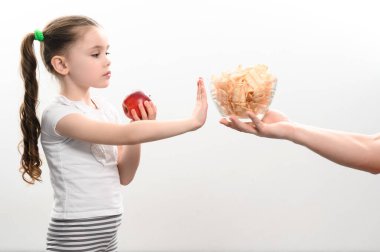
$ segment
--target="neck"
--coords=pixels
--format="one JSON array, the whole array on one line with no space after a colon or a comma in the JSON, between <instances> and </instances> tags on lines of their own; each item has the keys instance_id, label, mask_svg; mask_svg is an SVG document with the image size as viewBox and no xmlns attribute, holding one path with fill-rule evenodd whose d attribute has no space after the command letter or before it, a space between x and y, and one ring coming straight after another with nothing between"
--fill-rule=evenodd
<instances>
[{"instance_id":1,"label":"neck","mask_svg":"<svg viewBox=\"0 0 380 252\"><path fill-rule=\"evenodd\" d=\"M90 90L88 87L82 87L73 83L69 82L61 82L61 87L60 94L66 97L71 100L76 101L82 101L88 105L92 105Z\"/></svg>"}]
</instances>

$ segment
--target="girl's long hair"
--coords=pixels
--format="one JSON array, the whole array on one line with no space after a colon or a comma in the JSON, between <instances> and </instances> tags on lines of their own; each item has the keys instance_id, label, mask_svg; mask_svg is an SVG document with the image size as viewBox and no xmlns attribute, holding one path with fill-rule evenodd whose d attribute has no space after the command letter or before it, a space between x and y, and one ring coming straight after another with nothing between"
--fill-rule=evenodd
<instances>
[{"instance_id":1,"label":"girl's long hair","mask_svg":"<svg viewBox=\"0 0 380 252\"><path fill-rule=\"evenodd\" d=\"M24 181L33 185L35 181L41 181L41 168L42 162L39 153L38 143L41 132L41 126L37 115L38 97L38 92L39 86L36 76L37 64L37 60L34 49L34 33L29 33L23 38L21 46L21 60L20 64L21 70L21 77L23 80L25 90L23 102L20 107L20 123L23 138L18 146L21 154L20 169ZM51 63L51 59L56 55L62 55L69 46L78 39L81 34L81 28L91 26L99 26L94 20L84 16L65 16L56 19L50 22L43 31L44 39L41 43L41 57L45 66L50 73L57 75Z\"/></svg>"}]
</instances>

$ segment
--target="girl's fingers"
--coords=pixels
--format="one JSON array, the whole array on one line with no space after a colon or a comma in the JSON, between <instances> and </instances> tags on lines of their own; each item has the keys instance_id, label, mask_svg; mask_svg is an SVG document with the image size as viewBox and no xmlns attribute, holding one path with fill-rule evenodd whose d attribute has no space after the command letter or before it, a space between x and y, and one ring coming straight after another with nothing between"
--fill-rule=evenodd
<instances>
[{"instance_id":1,"label":"girl's fingers","mask_svg":"<svg viewBox=\"0 0 380 252\"><path fill-rule=\"evenodd\" d=\"M145 108L143 104L144 103L139 103L138 106L141 114L142 120L147 120L148 118L147 114L145 110Z\"/></svg>"},{"instance_id":2,"label":"girl's fingers","mask_svg":"<svg viewBox=\"0 0 380 252\"><path fill-rule=\"evenodd\" d=\"M156 105L152 102L150 102L153 108L155 115L157 114L157 109Z\"/></svg>"},{"instance_id":3,"label":"girl's fingers","mask_svg":"<svg viewBox=\"0 0 380 252\"><path fill-rule=\"evenodd\" d=\"M202 99L203 89L203 79L200 77L197 83L197 100L201 100Z\"/></svg>"},{"instance_id":4,"label":"girl's fingers","mask_svg":"<svg viewBox=\"0 0 380 252\"><path fill-rule=\"evenodd\" d=\"M138 116L136 111L134 110L136 109L132 109L131 112L132 116L134 121L139 121L140 119Z\"/></svg>"},{"instance_id":5,"label":"girl's fingers","mask_svg":"<svg viewBox=\"0 0 380 252\"><path fill-rule=\"evenodd\" d=\"M148 119L153 119L155 118L155 114L152 105L151 107L151 102L147 101L146 102L145 100L144 105L145 106L148 116L147 115Z\"/></svg>"},{"instance_id":6,"label":"girl's fingers","mask_svg":"<svg viewBox=\"0 0 380 252\"><path fill-rule=\"evenodd\" d=\"M201 88L202 86L201 91L202 99L207 100L207 98L205 86L203 79L200 80L202 80L201 83Z\"/></svg>"}]
</instances>

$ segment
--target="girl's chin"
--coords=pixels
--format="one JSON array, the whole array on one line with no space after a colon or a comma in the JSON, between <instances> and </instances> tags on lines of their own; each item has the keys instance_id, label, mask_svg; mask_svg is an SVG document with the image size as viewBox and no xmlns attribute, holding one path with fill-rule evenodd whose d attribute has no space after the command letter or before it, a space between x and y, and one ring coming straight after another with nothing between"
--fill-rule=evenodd
<instances>
[{"instance_id":1,"label":"girl's chin","mask_svg":"<svg viewBox=\"0 0 380 252\"><path fill-rule=\"evenodd\" d=\"M105 88L109 86L110 84L110 82L109 81L105 81L107 82L99 83L98 84L91 86L94 88Z\"/></svg>"}]
</instances>

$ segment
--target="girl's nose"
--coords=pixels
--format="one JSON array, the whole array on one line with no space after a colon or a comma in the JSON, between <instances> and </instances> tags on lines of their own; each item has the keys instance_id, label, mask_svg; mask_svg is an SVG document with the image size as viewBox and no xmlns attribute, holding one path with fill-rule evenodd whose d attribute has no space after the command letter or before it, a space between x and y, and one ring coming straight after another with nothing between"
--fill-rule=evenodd
<instances>
[{"instance_id":1,"label":"girl's nose","mask_svg":"<svg viewBox=\"0 0 380 252\"><path fill-rule=\"evenodd\" d=\"M105 57L105 64L107 67L111 65L111 61L109 57L110 56L106 54Z\"/></svg>"}]
</instances>

